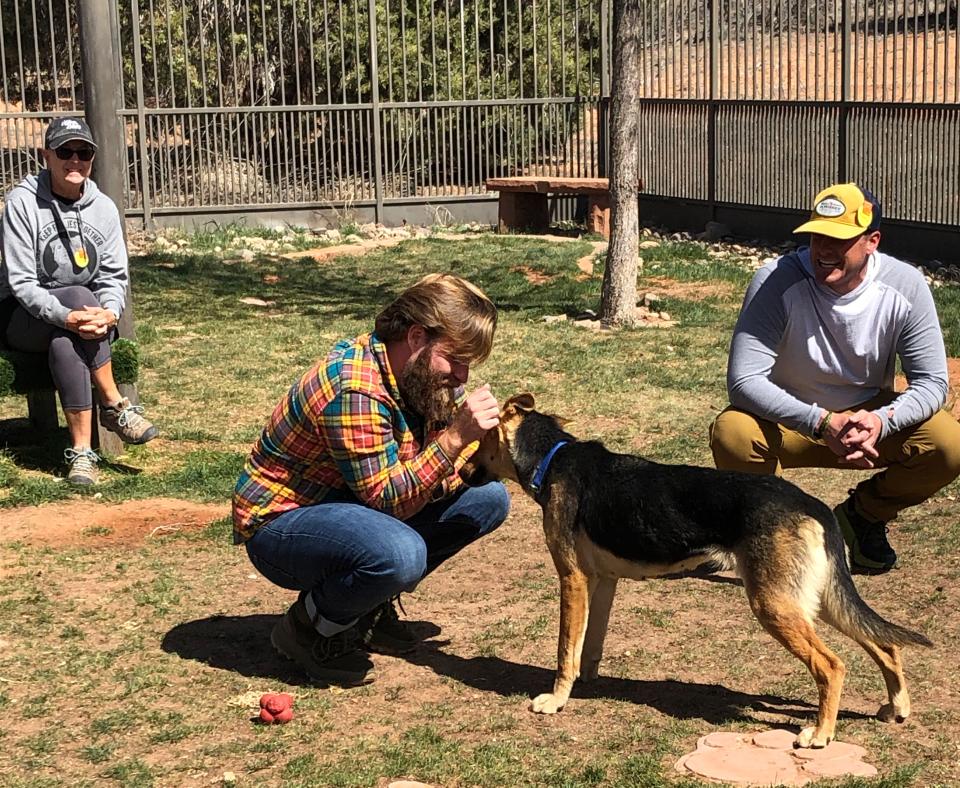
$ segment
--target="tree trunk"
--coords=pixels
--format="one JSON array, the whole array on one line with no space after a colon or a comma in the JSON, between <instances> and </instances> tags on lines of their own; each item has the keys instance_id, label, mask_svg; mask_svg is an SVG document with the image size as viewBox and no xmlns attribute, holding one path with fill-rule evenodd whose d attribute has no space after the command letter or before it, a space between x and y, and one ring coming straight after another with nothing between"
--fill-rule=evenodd
<instances>
[{"instance_id":1,"label":"tree trunk","mask_svg":"<svg viewBox=\"0 0 960 788\"><path fill-rule=\"evenodd\" d=\"M604 325L632 325L636 320L638 246L639 240L639 212L638 207L639 177L638 145L641 78L640 67L640 0L613 0L613 64L611 84L611 116L610 120L611 154L610 190L611 194L611 231L601 296L600 317Z\"/></svg>"}]
</instances>

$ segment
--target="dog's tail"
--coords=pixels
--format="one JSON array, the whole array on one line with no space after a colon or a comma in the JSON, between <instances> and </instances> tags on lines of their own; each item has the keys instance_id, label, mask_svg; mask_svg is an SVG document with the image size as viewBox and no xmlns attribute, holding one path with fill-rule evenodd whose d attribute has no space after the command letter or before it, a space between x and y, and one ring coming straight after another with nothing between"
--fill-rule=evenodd
<instances>
[{"instance_id":1,"label":"dog's tail","mask_svg":"<svg viewBox=\"0 0 960 788\"><path fill-rule=\"evenodd\" d=\"M844 634L859 642L868 640L880 645L891 646L920 645L930 647L934 645L925 635L884 619L863 600L854 584L846 558L842 537L834 519L833 523L823 523L828 560L831 565L831 572L821 602L821 617Z\"/></svg>"}]
</instances>

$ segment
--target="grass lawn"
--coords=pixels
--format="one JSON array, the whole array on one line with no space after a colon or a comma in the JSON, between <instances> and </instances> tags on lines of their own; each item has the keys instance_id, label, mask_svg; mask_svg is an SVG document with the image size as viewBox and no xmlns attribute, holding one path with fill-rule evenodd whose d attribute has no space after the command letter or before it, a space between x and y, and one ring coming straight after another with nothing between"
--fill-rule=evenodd
<instances>
[{"instance_id":1,"label":"grass lawn","mask_svg":"<svg viewBox=\"0 0 960 788\"><path fill-rule=\"evenodd\" d=\"M369 330L376 310L428 271L453 271L479 284L501 309L494 356L472 373L471 386L488 381L501 399L519 391L533 391L541 409L572 419L572 432L662 461L708 464L707 425L726 402L724 382L728 340L751 271L734 256L711 256L702 244L677 242L645 249L640 290L657 294L676 327L600 333L541 318L597 308L603 261L587 276L575 266L592 245L482 234L459 241L422 238L369 254L322 263L263 255L236 260L237 243L206 235L185 247L155 249L132 259L137 331L143 359L139 395L162 437L105 467L97 490L78 494L61 481L65 429L39 444L27 426L22 398L0 401L0 522L15 523L38 503L52 506L43 537L0 535L0 778L0 785L375 785L399 776L444 785L652 786L684 784L672 764L708 732L800 728L814 712L816 693L808 672L762 632L745 607L740 586L694 579L620 584L599 682L577 687L566 710L552 718L528 713L528 699L549 687L555 659L558 593L535 507L514 488L514 510L504 527L444 565L403 602L425 642L409 659L376 658L379 679L369 687L343 692L310 688L269 646L269 629L294 596L267 584L230 542L226 515L230 492L245 455L271 410L293 380L337 339ZM829 631L827 639L848 665L838 737L864 746L882 778L848 785L950 785L959 780L960 702L957 685L960 485L955 484L903 516L892 533L903 567L885 577L857 579L864 597L888 618L921 629L938 644L934 651L910 651L905 660L916 712L905 726L888 727L871 719L882 697L880 676L865 654ZM158 497L209 504L211 524L135 534L126 522L156 510ZM293 692L298 718L286 727L262 727L250 723L260 692ZM843 497L857 473L802 471L789 477L832 505ZM960 356L960 287L935 290L951 356ZM96 512L126 501L121 518L56 535L73 511Z\"/></svg>"}]
</instances>

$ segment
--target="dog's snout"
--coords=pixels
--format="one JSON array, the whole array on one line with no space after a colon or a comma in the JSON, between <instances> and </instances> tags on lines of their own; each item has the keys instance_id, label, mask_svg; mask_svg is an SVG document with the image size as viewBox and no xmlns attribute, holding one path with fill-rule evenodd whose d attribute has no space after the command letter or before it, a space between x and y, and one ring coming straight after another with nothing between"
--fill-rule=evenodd
<instances>
[{"instance_id":1,"label":"dog's snout","mask_svg":"<svg viewBox=\"0 0 960 788\"><path fill-rule=\"evenodd\" d=\"M488 475L483 467L469 461L459 470L459 475L462 481L468 486L475 487L483 484L488 480Z\"/></svg>"}]
</instances>

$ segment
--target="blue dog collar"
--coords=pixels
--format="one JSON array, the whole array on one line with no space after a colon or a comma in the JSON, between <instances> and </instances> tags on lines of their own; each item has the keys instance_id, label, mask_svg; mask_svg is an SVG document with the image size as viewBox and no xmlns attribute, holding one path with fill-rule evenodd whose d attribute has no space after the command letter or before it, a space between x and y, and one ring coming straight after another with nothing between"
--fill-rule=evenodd
<instances>
[{"instance_id":1,"label":"blue dog collar","mask_svg":"<svg viewBox=\"0 0 960 788\"><path fill-rule=\"evenodd\" d=\"M563 446L570 442L567 440L561 440L556 443L542 460L537 467L530 485L533 492L538 493L548 470L551 462L556 452Z\"/></svg>"}]
</instances>

